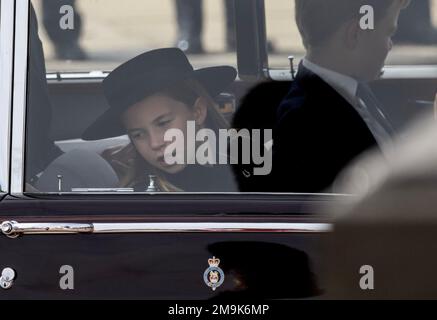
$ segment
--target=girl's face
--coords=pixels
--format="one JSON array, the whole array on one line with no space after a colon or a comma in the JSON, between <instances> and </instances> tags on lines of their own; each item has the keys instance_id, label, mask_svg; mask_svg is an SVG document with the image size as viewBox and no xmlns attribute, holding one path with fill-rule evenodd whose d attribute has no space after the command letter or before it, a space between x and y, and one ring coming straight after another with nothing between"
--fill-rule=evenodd
<instances>
[{"instance_id":1,"label":"girl's face","mask_svg":"<svg viewBox=\"0 0 437 320\"><path fill-rule=\"evenodd\" d=\"M207 111L203 97L198 99L192 108L183 103L167 96L157 94L146 98L146 99L130 107L123 115L122 120L124 125L131 140L139 154L151 165L167 173L176 173L181 171L185 168L186 164L180 164L168 165L164 159L166 147L173 142L164 140L165 132L170 129L178 129L182 131L186 140L187 134L187 121L196 121L196 126L202 126L205 120Z\"/></svg>"}]
</instances>

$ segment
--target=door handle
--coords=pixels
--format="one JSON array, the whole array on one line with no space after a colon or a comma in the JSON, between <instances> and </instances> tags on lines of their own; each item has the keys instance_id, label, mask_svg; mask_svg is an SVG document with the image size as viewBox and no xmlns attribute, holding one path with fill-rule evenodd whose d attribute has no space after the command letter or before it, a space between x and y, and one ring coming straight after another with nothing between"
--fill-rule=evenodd
<instances>
[{"instance_id":1,"label":"door handle","mask_svg":"<svg viewBox=\"0 0 437 320\"><path fill-rule=\"evenodd\" d=\"M60 234L93 233L93 224L67 223L19 223L15 221L6 221L1 224L1 230L3 234L11 238L15 238L22 234Z\"/></svg>"}]
</instances>

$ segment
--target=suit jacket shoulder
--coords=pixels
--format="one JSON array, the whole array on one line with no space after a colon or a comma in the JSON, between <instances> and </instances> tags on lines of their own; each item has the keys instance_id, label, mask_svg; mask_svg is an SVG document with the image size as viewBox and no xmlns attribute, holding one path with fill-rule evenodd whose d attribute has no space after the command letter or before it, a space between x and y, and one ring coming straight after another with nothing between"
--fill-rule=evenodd
<instances>
[{"instance_id":1,"label":"suit jacket shoulder","mask_svg":"<svg viewBox=\"0 0 437 320\"><path fill-rule=\"evenodd\" d=\"M364 121L353 107L342 96L315 74L301 66L298 75L292 85L289 92L278 108L276 120L273 154L272 182L275 186L276 191L291 192L319 192L329 187L343 168L357 156L366 150L376 145L376 141Z\"/></svg>"}]
</instances>

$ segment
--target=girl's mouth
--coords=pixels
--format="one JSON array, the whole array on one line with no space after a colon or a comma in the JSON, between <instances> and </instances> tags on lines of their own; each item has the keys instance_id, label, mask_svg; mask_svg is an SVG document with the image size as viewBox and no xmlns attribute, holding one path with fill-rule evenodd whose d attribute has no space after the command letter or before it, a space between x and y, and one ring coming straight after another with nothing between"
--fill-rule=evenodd
<instances>
[{"instance_id":1,"label":"girl's mouth","mask_svg":"<svg viewBox=\"0 0 437 320\"><path fill-rule=\"evenodd\" d=\"M157 159L157 162L163 167L170 167L176 165L174 164L168 164L165 159L165 158L164 154L163 156L159 156Z\"/></svg>"}]
</instances>

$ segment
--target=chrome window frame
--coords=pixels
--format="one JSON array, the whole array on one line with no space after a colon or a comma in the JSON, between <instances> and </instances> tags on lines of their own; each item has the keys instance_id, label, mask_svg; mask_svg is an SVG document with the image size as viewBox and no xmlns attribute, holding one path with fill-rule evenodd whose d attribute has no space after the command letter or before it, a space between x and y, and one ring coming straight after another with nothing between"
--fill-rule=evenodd
<instances>
[{"instance_id":1,"label":"chrome window frame","mask_svg":"<svg viewBox=\"0 0 437 320\"><path fill-rule=\"evenodd\" d=\"M381 76L381 80L385 80L418 79L435 79L437 75L437 65L388 65L383 68L384 74ZM270 79L277 81L290 81L294 79L291 73L290 69L281 69L277 68L275 69L266 69L265 71ZM297 72L296 68L297 66L295 65L294 71Z\"/></svg>"},{"instance_id":2,"label":"chrome window frame","mask_svg":"<svg viewBox=\"0 0 437 320\"><path fill-rule=\"evenodd\" d=\"M3 122L0 126L0 136L2 140L0 142L0 188L1 192L9 192L9 175L10 163L11 113L13 82L12 83L13 71L13 56L14 52L13 48L14 34L14 15L15 5L14 0L3 0L0 4L1 5L0 30L1 35L0 39L0 107L1 121Z\"/></svg>"},{"instance_id":3,"label":"chrome window frame","mask_svg":"<svg viewBox=\"0 0 437 320\"><path fill-rule=\"evenodd\" d=\"M21 0L15 2L15 28L14 51L14 71L13 82L12 125L11 156L11 160L10 164L11 170L10 193L13 195L21 195L24 190L25 132L26 103L27 101L27 82L28 48L29 4L29 0L25 1Z\"/></svg>"},{"instance_id":4,"label":"chrome window frame","mask_svg":"<svg viewBox=\"0 0 437 320\"><path fill-rule=\"evenodd\" d=\"M235 16L238 17L235 24L236 28L237 48L237 55L238 73L240 78L246 81L259 81L265 79L268 75L267 71L269 67L268 60L266 28L265 9L265 4L264 0L239 0L235 2Z\"/></svg>"}]
</instances>

